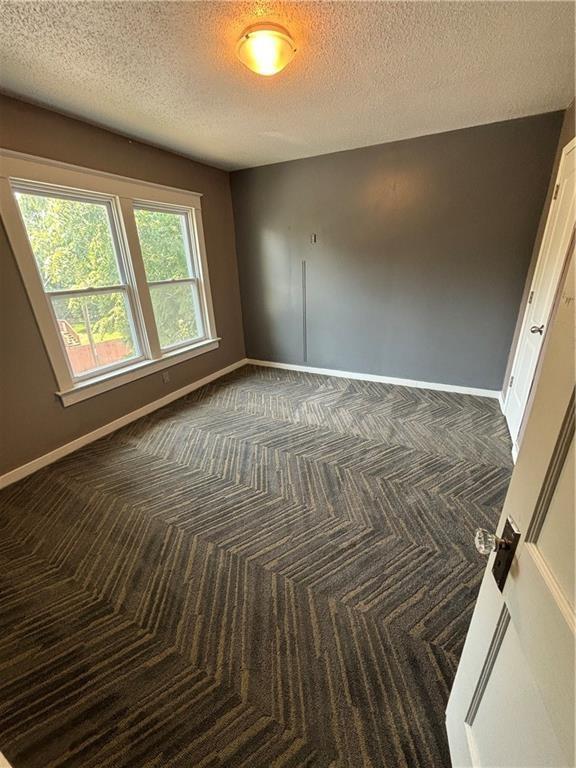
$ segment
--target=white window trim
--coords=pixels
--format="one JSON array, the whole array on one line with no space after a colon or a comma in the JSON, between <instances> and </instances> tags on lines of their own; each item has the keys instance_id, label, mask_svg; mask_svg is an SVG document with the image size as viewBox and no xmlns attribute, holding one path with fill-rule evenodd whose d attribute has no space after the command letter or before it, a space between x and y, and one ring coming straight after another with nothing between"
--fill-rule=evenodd
<instances>
[{"instance_id":1,"label":"white window trim","mask_svg":"<svg viewBox=\"0 0 576 768\"><path fill-rule=\"evenodd\" d=\"M144 359L124 367L120 370L115 370L84 381L80 381L70 390L56 392L64 406L68 406L126 384L197 356L214 350L219 347L220 338L214 338L198 342L184 350L180 349L164 354L162 358L155 360Z\"/></svg>"},{"instance_id":2,"label":"white window trim","mask_svg":"<svg viewBox=\"0 0 576 768\"><path fill-rule=\"evenodd\" d=\"M11 151L0 148L0 211L58 386L57 394L65 407L215 349L219 346L212 302L201 212L201 194L138 180ZM18 182L37 183L114 198L121 216L117 223L131 256L125 260L138 295L138 311L143 315L133 319L147 328L147 349L143 349L144 359L133 360L121 367L107 370L88 379L73 379L52 313L49 299L44 289L11 185ZM190 344L164 350L160 349L136 226L133 207L140 204L180 208L187 211L192 218L190 231L197 260L198 284L205 310L205 337Z\"/></svg>"}]
</instances>

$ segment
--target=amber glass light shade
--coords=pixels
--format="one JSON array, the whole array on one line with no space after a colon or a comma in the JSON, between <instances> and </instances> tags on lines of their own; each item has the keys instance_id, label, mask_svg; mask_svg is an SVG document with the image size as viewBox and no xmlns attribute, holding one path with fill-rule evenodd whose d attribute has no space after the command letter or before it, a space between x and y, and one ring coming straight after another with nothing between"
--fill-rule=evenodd
<instances>
[{"instance_id":1,"label":"amber glass light shade","mask_svg":"<svg viewBox=\"0 0 576 768\"><path fill-rule=\"evenodd\" d=\"M267 23L253 25L245 30L238 42L237 53L239 59L247 68L260 75L269 76L279 73L292 59L296 50L294 43L287 30L278 25Z\"/></svg>"}]
</instances>

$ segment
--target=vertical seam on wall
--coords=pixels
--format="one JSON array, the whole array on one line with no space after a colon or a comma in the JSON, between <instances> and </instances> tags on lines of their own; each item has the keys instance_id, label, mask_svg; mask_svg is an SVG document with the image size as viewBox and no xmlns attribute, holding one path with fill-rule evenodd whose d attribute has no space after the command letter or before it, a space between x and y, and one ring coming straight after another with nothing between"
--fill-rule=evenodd
<instances>
[{"instance_id":1,"label":"vertical seam on wall","mask_svg":"<svg viewBox=\"0 0 576 768\"><path fill-rule=\"evenodd\" d=\"M306 271L307 265L305 259L302 262L302 331L303 353L303 361L307 363L307 303L306 278L307 276Z\"/></svg>"}]
</instances>

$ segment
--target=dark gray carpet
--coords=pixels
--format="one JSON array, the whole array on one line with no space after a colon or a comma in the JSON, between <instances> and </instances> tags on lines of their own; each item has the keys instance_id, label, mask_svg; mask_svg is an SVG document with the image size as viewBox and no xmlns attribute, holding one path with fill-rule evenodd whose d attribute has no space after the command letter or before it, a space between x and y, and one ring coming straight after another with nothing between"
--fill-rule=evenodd
<instances>
[{"instance_id":1,"label":"dark gray carpet","mask_svg":"<svg viewBox=\"0 0 576 768\"><path fill-rule=\"evenodd\" d=\"M179 768L229 766L370 766L439 768L450 765L444 729L444 710L485 563L473 549L474 528L495 526L510 476L510 444L496 400L258 368L244 368L0 492L0 748L16 768Z\"/></svg>"}]
</instances>

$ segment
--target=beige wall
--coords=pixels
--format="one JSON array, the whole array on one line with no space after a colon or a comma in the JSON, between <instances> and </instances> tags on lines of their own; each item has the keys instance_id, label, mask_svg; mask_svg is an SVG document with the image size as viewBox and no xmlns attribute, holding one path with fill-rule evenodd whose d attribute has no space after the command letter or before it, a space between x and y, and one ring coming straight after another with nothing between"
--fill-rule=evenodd
<instances>
[{"instance_id":1,"label":"beige wall","mask_svg":"<svg viewBox=\"0 0 576 768\"><path fill-rule=\"evenodd\" d=\"M576 136L575 113L575 101L565 111L546 197L539 223L531 258L530 264L526 278L521 302L504 379L503 390L505 391L508 384L519 335L529 292L540 248L549 211L559 165L563 148Z\"/></svg>"},{"instance_id":2,"label":"beige wall","mask_svg":"<svg viewBox=\"0 0 576 768\"><path fill-rule=\"evenodd\" d=\"M170 383L164 384L160 373L156 373L65 409L55 395L57 385L37 327L3 225L0 233L0 474L21 465L105 424L245 357L229 177L228 173L64 116L0 95L0 146L88 167L203 193L203 221L217 329L222 339L219 349L170 368Z\"/></svg>"}]
</instances>

